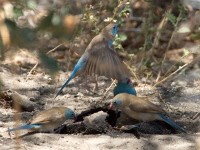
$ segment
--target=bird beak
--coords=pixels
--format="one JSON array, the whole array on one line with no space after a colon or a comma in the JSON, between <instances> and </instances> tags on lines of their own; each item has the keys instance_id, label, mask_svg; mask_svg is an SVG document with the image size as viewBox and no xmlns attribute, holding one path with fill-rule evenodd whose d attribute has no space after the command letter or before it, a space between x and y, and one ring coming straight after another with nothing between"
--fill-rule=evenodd
<instances>
[{"instance_id":1,"label":"bird beak","mask_svg":"<svg viewBox=\"0 0 200 150\"><path fill-rule=\"evenodd\" d=\"M75 115L73 119L74 119L75 122L77 118L77 115Z\"/></svg>"},{"instance_id":2,"label":"bird beak","mask_svg":"<svg viewBox=\"0 0 200 150\"><path fill-rule=\"evenodd\" d=\"M108 109L112 109L113 111L114 107L113 103L109 103L111 104L108 106Z\"/></svg>"}]
</instances>

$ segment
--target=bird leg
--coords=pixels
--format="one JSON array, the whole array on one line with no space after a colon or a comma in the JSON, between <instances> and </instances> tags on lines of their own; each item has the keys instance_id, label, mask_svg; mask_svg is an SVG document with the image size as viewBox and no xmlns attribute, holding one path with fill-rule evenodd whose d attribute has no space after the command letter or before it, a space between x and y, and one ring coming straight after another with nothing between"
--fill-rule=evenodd
<instances>
[{"instance_id":1,"label":"bird leg","mask_svg":"<svg viewBox=\"0 0 200 150\"><path fill-rule=\"evenodd\" d=\"M138 127L138 124L134 124L136 125L126 125L122 126L119 128L114 127L114 129L116 129L126 133L132 133L137 137L135 138L140 139L140 135L136 129L134 129Z\"/></svg>"},{"instance_id":2,"label":"bird leg","mask_svg":"<svg viewBox=\"0 0 200 150\"><path fill-rule=\"evenodd\" d=\"M61 130L66 126L64 125L61 126L54 130L53 131L52 133L59 133L60 135Z\"/></svg>"},{"instance_id":3,"label":"bird leg","mask_svg":"<svg viewBox=\"0 0 200 150\"><path fill-rule=\"evenodd\" d=\"M93 93L95 93L98 89L98 77L99 76L95 75L95 81L94 79L95 85L93 89Z\"/></svg>"},{"instance_id":4,"label":"bird leg","mask_svg":"<svg viewBox=\"0 0 200 150\"><path fill-rule=\"evenodd\" d=\"M80 90L82 86L83 86L85 90L83 91L86 92L84 91L90 92L88 89L90 88L87 83L88 83L88 79L86 75L84 75L79 78L78 83L76 81L77 86L78 84L78 89L77 94L74 95L78 95L79 92L81 92ZM82 81L83 79L82 85L81 87L80 81ZM83 93L83 92L82 92L82 93Z\"/></svg>"},{"instance_id":5,"label":"bird leg","mask_svg":"<svg viewBox=\"0 0 200 150\"><path fill-rule=\"evenodd\" d=\"M94 94L99 94L95 91L98 89L97 76L96 74L95 77L95 81L94 81L92 77L92 82L93 84L93 80L95 83L95 84L93 88L91 90L91 87L87 84L89 80L89 84L91 81L90 77L88 80L87 76L84 76L86 80L84 80L83 84L84 88L88 91L87 92Z\"/></svg>"}]
</instances>

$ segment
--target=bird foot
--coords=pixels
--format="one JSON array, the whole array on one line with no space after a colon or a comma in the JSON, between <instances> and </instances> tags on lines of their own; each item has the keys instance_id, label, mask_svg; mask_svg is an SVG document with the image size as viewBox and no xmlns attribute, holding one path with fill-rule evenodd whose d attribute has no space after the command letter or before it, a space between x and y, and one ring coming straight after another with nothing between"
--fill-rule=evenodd
<instances>
[{"instance_id":1,"label":"bird foot","mask_svg":"<svg viewBox=\"0 0 200 150\"><path fill-rule=\"evenodd\" d=\"M132 133L137 137L135 138L140 139L140 135L136 129L134 129L138 127L138 124L134 124L136 125L126 125L122 126L119 128L113 128L119 130L126 133Z\"/></svg>"},{"instance_id":2,"label":"bird foot","mask_svg":"<svg viewBox=\"0 0 200 150\"><path fill-rule=\"evenodd\" d=\"M115 126L115 130L116 129L124 131L129 131L133 129L138 127L137 124L135 125L126 125L119 127L121 128L116 128Z\"/></svg>"}]
</instances>

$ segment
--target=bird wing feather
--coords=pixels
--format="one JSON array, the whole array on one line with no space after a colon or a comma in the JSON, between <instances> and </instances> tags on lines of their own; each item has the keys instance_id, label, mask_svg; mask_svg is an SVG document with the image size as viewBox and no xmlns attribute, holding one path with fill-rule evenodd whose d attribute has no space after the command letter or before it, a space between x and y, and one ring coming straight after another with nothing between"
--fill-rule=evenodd
<instances>
[{"instance_id":1,"label":"bird wing feather","mask_svg":"<svg viewBox=\"0 0 200 150\"><path fill-rule=\"evenodd\" d=\"M34 124L45 124L59 120L61 120L65 118L65 112L66 108L64 107L57 107L47 110L45 110L41 112L40 112L31 119L33 120L29 123Z\"/></svg>"},{"instance_id":2,"label":"bird wing feather","mask_svg":"<svg viewBox=\"0 0 200 150\"><path fill-rule=\"evenodd\" d=\"M123 62L119 57L117 53L111 48L109 47L108 42L104 39L102 35L101 34L97 36L93 38L93 39L86 49L86 53L89 53L89 58L88 58L84 72L85 74L90 75L98 74L99 75L103 75L109 78L117 79L121 79L126 77L130 77L130 73L126 66Z\"/></svg>"},{"instance_id":3,"label":"bird wing feather","mask_svg":"<svg viewBox=\"0 0 200 150\"><path fill-rule=\"evenodd\" d=\"M129 105L129 108L133 111L147 113L165 113L163 109L162 108L158 106L143 98L137 97L137 100L136 98L132 99L132 100Z\"/></svg>"}]
</instances>

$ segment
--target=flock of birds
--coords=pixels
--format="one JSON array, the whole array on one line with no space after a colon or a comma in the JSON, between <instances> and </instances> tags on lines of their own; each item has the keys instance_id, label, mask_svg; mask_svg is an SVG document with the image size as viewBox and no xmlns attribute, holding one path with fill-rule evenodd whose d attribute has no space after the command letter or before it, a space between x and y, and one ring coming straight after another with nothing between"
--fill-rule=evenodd
<instances>
[{"instance_id":1,"label":"flock of birds","mask_svg":"<svg viewBox=\"0 0 200 150\"><path fill-rule=\"evenodd\" d=\"M77 76L84 74L88 75L92 75L96 74L106 76L106 77L116 79L118 82L116 86L113 91L114 97L111 102L109 108L116 111L120 110L126 114L130 117L137 120L143 121L147 121L160 120L165 122L174 128L182 132L186 133L185 129L178 125L168 117L166 116L166 112L161 108L142 97L138 97L134 88L131 83L130 77L130 73L126 66L123 62L119 57L113 47L113 42L115 37L118 33L119 28L117 24L111 23L104 28L98 35L94 37L87 47L84 53L78 61L73 70L70 76L58 92L57 91L56 97L62 92L63 88L67 86L70 81ZM76 114L70 109L66 107L55 107L50 109L42 111L35 115L29 123L15 128L11 128L7 130L9 132L19 130L27 129L31 131L37 131L41 132L52 131L62 125L66 120L71 119L76 120Z\"/></svg>"}]
</instances>

